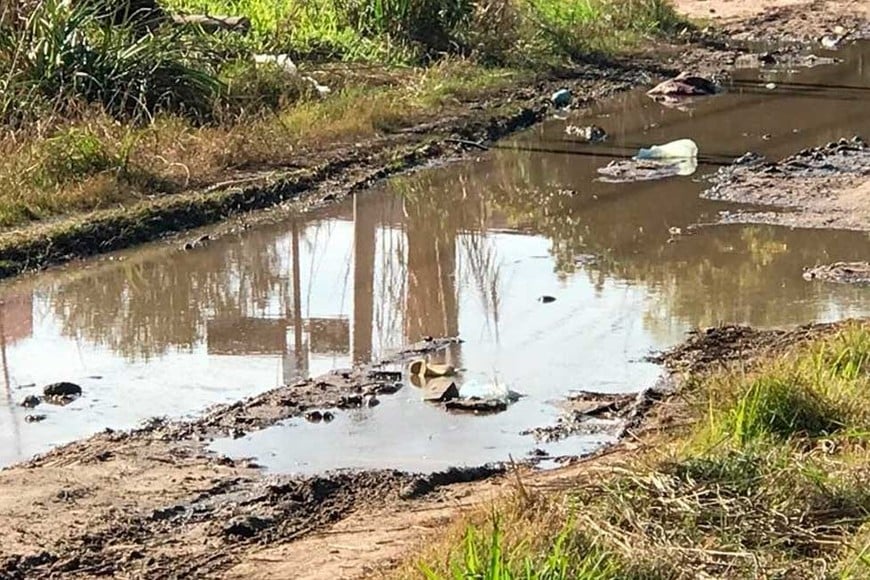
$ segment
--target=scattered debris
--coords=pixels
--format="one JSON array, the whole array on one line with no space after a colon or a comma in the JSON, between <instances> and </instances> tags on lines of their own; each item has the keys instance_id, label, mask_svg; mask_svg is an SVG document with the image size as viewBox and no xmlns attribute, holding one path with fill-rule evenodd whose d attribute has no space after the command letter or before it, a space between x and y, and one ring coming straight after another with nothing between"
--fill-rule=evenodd
<instances>
[{"instance_id":1,"label":"scattered debris","mask_svg":"<svg viewBox=\"0 0 870 580\"><path fill-rule=\"evenodd\" d=\"M253 57L255 63L259 65L272 64L280 68L288 74L295 75L298 73L298 68L291 58L288 54L255 54Z\"/></svg>"},{"instance_id":2,"label":"scattered debris","mask_svg":"<svg viewBox=\"0 0 870 580\"><path fill-rule=\"evenodd\" d=\"M834 264L817 266L812 268L807 268L803 273L803 278L807 280L815 280L862 285L870 284L870 263L866 262L839 262Z\"/></svg>"},{"instance_id":3,"label":"scattered debris","mask_svg":"<svg viewBox=\"0 0 870 580\"><path fill-rule=\"evenodd\" d=\"M320 84L317 80L310 76L304 76L302 78L312 84L312 85L317 92L320 97L323 98L327 97L332 91L328 86Z\"/></svg>"},{"instance_id":4,"label":"scattered debris","mask_svg":"<svg viewBox=\"0 0 870 580\"><path fill-rule=\"evenodd\" d=\"M774 54L770 52L764 52L759 54L757 58L759 63L767 65L772 65L777 64L778 60Z\"/></svg>"},{"instance_id":5,"label":"scattered debris","mask_svg":"<svg viewBox=\"0 0 870 580\"><path fill-rule=\"evenodd\" d=\"M704 96L716 94L719 90L717 83L704 77L698 76L688 72L682 72L677 77L664 81L646 93L650 96L684 97L691 96Z\"/></svg>"},{"instance_id":6,"label":"scattered debris","mask_svg":"<svg viewBox=\"0 0 870 580\"><path fill-rule=\"evenodd\" d=\"M567 125L565 131L566 134L571 136L578 137L582 140L589 143L600 143L605 141L608 136L606 130L595 124L586 126Z\"/></svg>"}]
</instances>

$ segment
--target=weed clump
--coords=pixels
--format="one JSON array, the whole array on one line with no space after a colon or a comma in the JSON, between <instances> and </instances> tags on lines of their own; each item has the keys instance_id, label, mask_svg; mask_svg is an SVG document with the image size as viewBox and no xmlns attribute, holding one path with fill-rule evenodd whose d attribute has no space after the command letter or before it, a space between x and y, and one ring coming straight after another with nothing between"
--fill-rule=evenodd
<instances>
[{"instance_id":1,"label":"weed clump","mask_svg":"<svg viewBox=\"0 0 870 580\"><path fill-rule=\"evenodd\" d=\"M468 529L453 534L450 546L435 546L431 554L449 553L448 558L426 555L414 565L428 578L635 579L776 577L781 578L867 578L870 574L870 490L866 485L870 462L870 402L866 395L870 382L870 324L856 323L785 355L772 357L749 371L734 368L709 376L697 377L685 394L695 411L696 424L677 431L639 457L579 474L564 491L524 495L523 508L510 498L491 512L464 524Z\"/></svg>"}]
</instances>

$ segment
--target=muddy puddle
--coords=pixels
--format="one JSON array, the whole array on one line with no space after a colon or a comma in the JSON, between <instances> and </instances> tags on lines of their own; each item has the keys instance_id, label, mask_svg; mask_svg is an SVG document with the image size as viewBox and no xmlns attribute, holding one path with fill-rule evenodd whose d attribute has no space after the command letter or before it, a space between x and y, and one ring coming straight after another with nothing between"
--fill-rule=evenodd
<instances>
[{"instance_id":1,"label":"muddy puddle","mask_svg":"<svg viewBox=\"0 0 870 580\"><path fill-rule=\"evenodd\" d=\"M419 471L524 457L540 448L553 456L585 453L613 437L604 428L548 445L520 433L556 422L560 401L572 391L635 392L654 383L660 371L643 357L678 342L690 328L726 322L768 327L870 314L868 288L803 280L805 266L868 259L870 238L866 233L733 224L694 228L747 208L701 199L705 176L749 150L777 158L848 135L870 136L870 44L839 52L845 63L801 69L739 70L724 93L677 108L654 102L639 91L546 123L473 159L400 177L340 205L224 237L187 251L163 243L4 285L0 313L5 394L0 401L0 464L9 464L104 428L129 428L152 416L190 417L212 404L230 402L298 379L377 360L427 336L459 336L465 341L438 356L460 370L460 391L509 389L525 395L503 412L488 416L452 414L422 401L421 390L408 383L395 395L380 397L378 406L336 412L330 423L294 419L236 439L216 440L211 448L233 456L254 457L264 467L281 472L311 472L334 468L393 467ZM633 155L638 148L679 138L695 139L700 151L696 169L664 179L611 183L600 180L600 168ZM68 405L21 408L20 401L55 381L71 381L83 387L83 395ZM599 125L609 133L604 144L584 144L565 130L568 125ZM40 423L25 420L33 414L46 415Z\"/></svg>"}]
</instances>

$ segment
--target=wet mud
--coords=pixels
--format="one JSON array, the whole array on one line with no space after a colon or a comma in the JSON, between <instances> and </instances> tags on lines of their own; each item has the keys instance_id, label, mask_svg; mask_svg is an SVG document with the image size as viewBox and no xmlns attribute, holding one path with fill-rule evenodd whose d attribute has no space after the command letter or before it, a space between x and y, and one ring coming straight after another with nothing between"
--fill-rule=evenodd
<instances>
[{"instance_id":1,"label":"wet mud","mask_svg":"<svg viewBox=\"0 0 870 580\"><path fill-rule=\"evenodd\" d=\"M865 184L870 184L870 146L859 136L836 140L820 147L805 149L776 162L749 153L739 158L730 166L722 169L712 178L713 186L701 195L709 199L749 204L785 210L781 212L761 211L742 211L730 213L724 217L723 221L735 223L771 223L801 227L837 228L870 231L870 198Z\"/></svg>"},{"instance_id":2,"label":"wet mud","mask_svg":"<svg viewBox=\"0 0 870 580\"><path fill-rule=\"evenodd\" d=\"M798 345L812 341L836 332L845 325L861 322L866 323L868 319L838 321L834 323L810 324L791 329L756 329L748 326L728 325L707 328L691 332L687 340L682 344L650 357L650 360L663 365L670 373L696 374L714 371L738 361L747 365L763 356L780 353Z\"/></svg>"}]
</instances>

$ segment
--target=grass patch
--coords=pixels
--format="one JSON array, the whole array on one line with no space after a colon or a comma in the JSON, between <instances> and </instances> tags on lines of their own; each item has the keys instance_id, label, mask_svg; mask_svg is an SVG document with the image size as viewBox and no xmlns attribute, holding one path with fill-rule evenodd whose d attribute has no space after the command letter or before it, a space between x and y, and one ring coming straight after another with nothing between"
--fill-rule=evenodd
<instances>
[{"instance_id":1,"label":"grass patch","mask_svg":"<svg viewBox=\"0 0 870 580\"><path fill-rule=\"evenodd\" d=\"M253 49L268 52L285 52L304 60L359 60L408 64L426 62L447 55L456 55L504 65L562 63L591 51L611 50L634 46L642 39L671 32L682 23L666 0L293 0L169 0L166 6L179 11L244 15L251 18L253 29L250 41Z\"/></svg>"},{"instance_id":2,"label":"grass patch","mask_svg":"<svg viewBox=\"0 0 870 580\"><path fill-rule=\"evenodd\" d=\"M846 326L833 335L766 361L752 370L733 369L710 376L696 377L685 394L697 420L692 426L670 434L627 463L590 468L565 492L530 495L526 490L458 524L443 544L435 545L399 573L399 577L445 578L662 579L693 577L738 578L866 578L870 573L870 492L865 483L870 472L870 398L870 322Z\"/></svg>"},{"instance_id":3,"label":"grass patch","mask_svg":"<svg viewBox=\"0 0 870 580\"><path fill-rule=\"evenodd\" d=\"M402 129L414 123L449 114L465 101L477 100L558 67L570 66L593 51L622 49L671 30L677 20L664 0L452 0L445 2L430 0L277 0L171 0L161 3L165 10L248 16L254 24L249 37L153 25L161 11L149 0L137 0L137 6L151 6L147 22L122 17L102 3L49 0L0 7L0 196L0 228L63 214L98 209L226 180L235 170L293 165L302 153L335 142L340 144ZM299 74L276 64L255 64L255 53L288 53L299 66ZM332 89L327 95L310 76Z\"/></svg>"}]
</instances>

